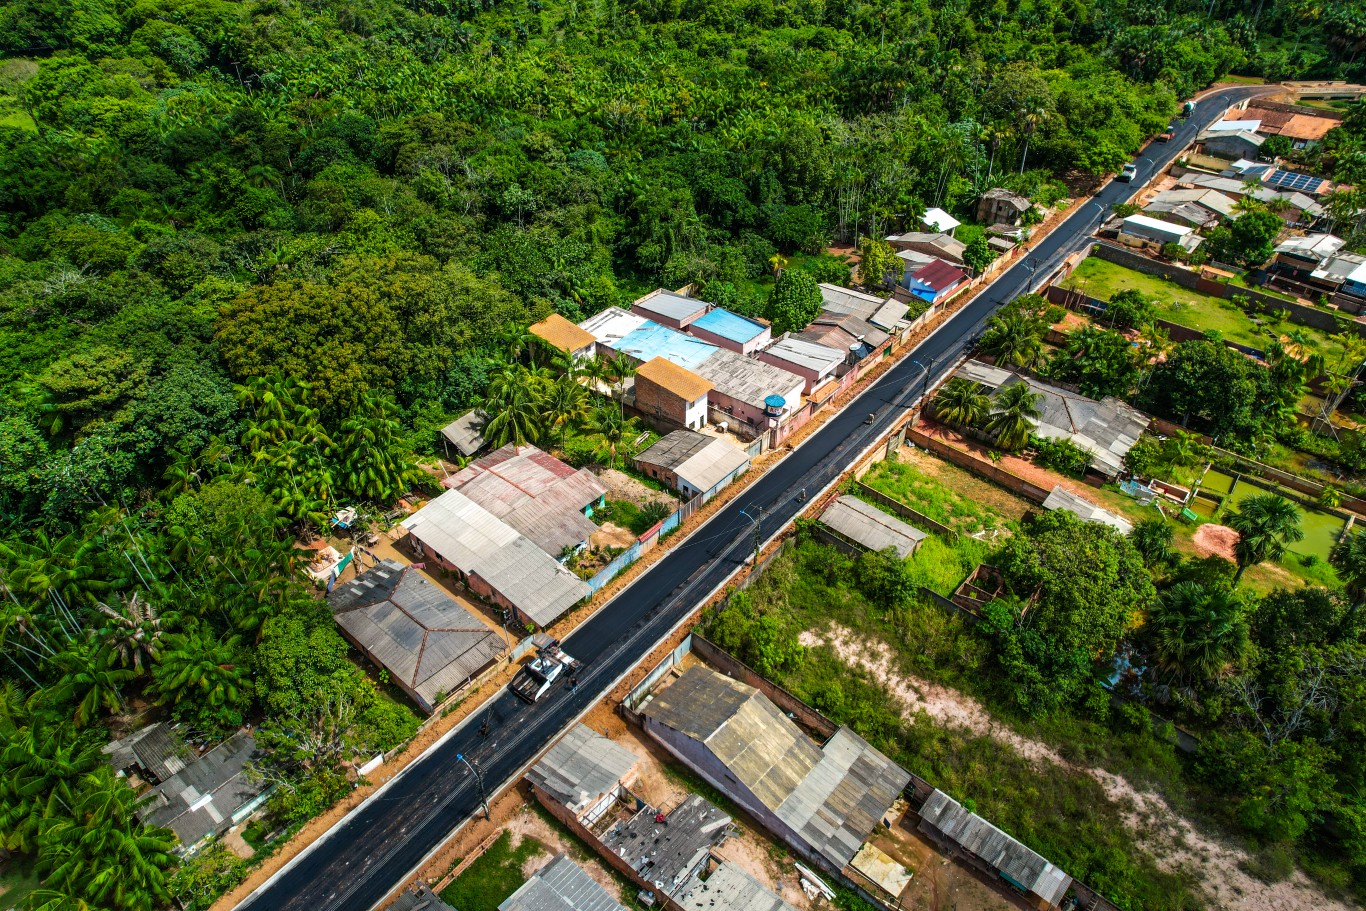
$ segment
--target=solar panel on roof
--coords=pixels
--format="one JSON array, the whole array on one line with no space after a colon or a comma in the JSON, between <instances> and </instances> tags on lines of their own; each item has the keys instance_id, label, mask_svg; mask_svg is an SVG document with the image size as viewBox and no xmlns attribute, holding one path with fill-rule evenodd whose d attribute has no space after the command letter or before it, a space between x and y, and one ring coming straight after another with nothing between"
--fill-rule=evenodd
<instances>
[{"instance_id":1,"label":"solar panel on roof","mask_svg":"<svg viewBox=\"0 0 1366 911\"><path fill-rule=\"evenodd\" d=\"M1302 190L1312 193L1316 192L1325 180L1306 174L1286 171L1278 169L1265 179L1266 183L1276 186L1296 190Z\"/></svg>"}]
</instances>

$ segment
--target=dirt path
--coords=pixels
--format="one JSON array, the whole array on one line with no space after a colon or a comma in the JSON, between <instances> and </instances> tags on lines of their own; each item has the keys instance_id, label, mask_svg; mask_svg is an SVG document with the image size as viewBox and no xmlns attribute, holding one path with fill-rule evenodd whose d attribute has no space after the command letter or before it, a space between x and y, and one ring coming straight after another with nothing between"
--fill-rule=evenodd
<instances>
[{"instance_id":1,"label":"dirt path","mask_svg":"<svg viewBox=\"0 0 1366 911\"><path fill-rule=\"evenodd\" d=\"M1126 824L1140 837L1159 866L1174 872L1187 866L1214 906L1225 911L1348 911L1352 907L1326 896L1297 869L1288 880L1268 885L1242 870L1251 858L1243 848L1201 833L1189 820L1176 813L1161 795L1140 790L1123 778L1103 770L1071 764L1049 745L1026 737L998 723L979 702L959 692L905 675L898 667L892 651L883 641L867 640L835 623L824 633L805 631L800 639L807 647L828 646L845 662L868 671L912 713L923 712L934 721L1003 743L1037 765L1056 765L1071 772L1089 775L1101 785L1108 797L1122 808Z\"/></svg>"}]
</instances>

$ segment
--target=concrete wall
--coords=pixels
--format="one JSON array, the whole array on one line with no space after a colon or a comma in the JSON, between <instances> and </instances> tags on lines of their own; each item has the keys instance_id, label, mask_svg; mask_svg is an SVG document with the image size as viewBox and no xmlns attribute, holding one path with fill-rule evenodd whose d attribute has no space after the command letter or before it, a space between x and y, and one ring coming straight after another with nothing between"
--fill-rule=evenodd
<instances>
[{"instance_id":1,"label":"concrete wall","mask_svg":"<svg viewBox=\"0 0 1366 911\"><path fill-rule=\"evenodd\" d=\"M957 533L952 529L927 517L897 500L857 480L856 485L859 495L892 511L911 522L914 526L952 541L956 539Z\"/></svg>"}]
</instances>

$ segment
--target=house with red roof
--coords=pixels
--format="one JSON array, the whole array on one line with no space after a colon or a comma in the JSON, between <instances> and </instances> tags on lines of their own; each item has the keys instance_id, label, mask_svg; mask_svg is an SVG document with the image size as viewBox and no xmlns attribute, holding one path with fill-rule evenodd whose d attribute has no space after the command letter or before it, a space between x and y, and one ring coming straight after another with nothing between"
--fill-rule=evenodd
<instances>
[{"instance_id":1,"label":"house with red roof","mask_svg":"<svg viewBox=\"0 0 1366 911\"><path fill-rule=\"evenodd\" d=\"M969 276L961 269L942 260L936 259L909 274L906 279L906 288L915 296L931 304L936 304L946 299L969 282Z\"/></svg>"}]
</instances>

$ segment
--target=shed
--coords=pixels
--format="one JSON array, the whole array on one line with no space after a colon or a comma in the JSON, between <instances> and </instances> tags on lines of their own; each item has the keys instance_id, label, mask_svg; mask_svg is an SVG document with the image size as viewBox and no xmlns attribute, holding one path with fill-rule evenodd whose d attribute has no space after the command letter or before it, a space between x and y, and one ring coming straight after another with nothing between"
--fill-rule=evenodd
<instances>
[{"instance_id":1,"label":"shed","mask_svg":"<svg viewBox=\"0 0 1366 911\"><path fill-rule=\"evenodd\" d=\"M941 208L933 207L927 210L921 219L921 223L931 231L947 234L952 237L954 232L962 223Z\"/></svg>"},{"instance_id":2,"label":"shed","mask_svg":"<svg viewBox=\"0 0 1366 911\"><path fill-rule=\"evenodd\" d=\"M556 313L552 313L543 320L530 326L528 331L551 347L576 357L587 357L592 354L595 341L593 335Z\"/></svg>"},{"instance_id":3,"label":"shed","mask_svg":"<svg viewBox=\"0 0 1366 911\"><path fill-rule=\"evenodd\" d=\"M124 772L136 768L154 783L165 781L185 768L194 759L193 754L163 723L157 722L107 744L102 748L116 772Z\"/></svg>"},{"instance_id":4,"label":"shed","mask_svg":"<svg viewBox=\"0 0 1366 911\"><path fill-rule=\"evenodd\" d=\"M828 506L821 517L821 523L841 537L869 551L881 551L890 547L903 559L912 555L929 535L852 495L841 495Z\"/></svg>"},{"instance_id":5,"label":"shed","mask_svg":"<svg viewBox=\"0 0 1366 911\"><path fill-rule=\"evenodd\" d=\"M144 824L169 828L179 837L183 849L190 850L206 837L221 833L248 816L260 802L265 790L264 782L250 779L245 770L257 751L254 739L249 732L238 732L152 789L136 812Z\"/></svg>"},{"instance_id":6,"label":"shed","mask_svg":"<svg viewBox=\"0 0 1366 911\"><path fill-rule=\"evenodd\" d=\"M337 584L328 596L328 603L342 632L372 663L387 670L393 681L429 715L445 696L456 692L504 653L504 638L422 574L393 560L383 560L351 582Z\"/></svg>"},{"instance_id":7,"label":"shed","mask_svg":"<svg viewBox=\"0 0 1366 911\"><path fill-rule=\"evenodd\" d=\"M1060 485L1056 485L1041 505L1050 511L1060 509L1072 513L1085 521L1107 525L1126 535L1133 529L1132 523L1094 504Z\"/></svg>"},{"instance_id":8,"label":"shed","mask_svg":"<svg viewBox=\"0 0 1366 911\"><path fill-rule=\"evenodd\" d=\"M828 869L841 870L877 828L911 777L847 727L840 727L824 745L818 745L759 690L700 665L689 668L680 678L655 693L643 709L646 732L806 857Z\"/></svg>"},{"instance_id":9,"label":"shed","mask_svg":"<svg viewBox=\"0 0 1366 911\"><path fill-rule=\"evenodd\" d=\"M488 444L483 432L487 424L487 416L482 409L474 409L442 428L441 433L444 443L447 447L454 446L460 455L467 458L473 456Z\"/></svg>"},{"instance_id":10,"label":"shed","mask_svg":"<svg viewBox=\"0 0 1366 911\"><path fill-rule=\"evenodd\" d=\"M1003 188L993 188L984 193L977 204L976 221L987 224L997 224L1018 225L1025 212L1033 206L1029 198Z\"/></svg>"},{"instance_id":11,"label":"shed","mask_svg":"<svg viewBox=\"0 0 1366 911\"><path fill-rule=\"evenodd\" d=\"M530 878L498 906L498 911L627 911L596 880L564 854L560 854Z\"/></svg>"},{"instance_id":12,"label":"shed","mask_svg":"<svg viewBox=\"0 0 1366 911\"><path fill-rule=\"evenodd\" d=\"M591 826L625 789L637 779L639 760L634 753L580 723L571 728L527 773L527 780L550 799L567 808L579 819Z\"/></svg>"},{"instance_id":13,"label":"shed","mask_svg":"<svg viewBox=\"0 0 1366 911\"><path fill-rule=\"evenodd\" d=\"M909 309L906 304L891 298L884 298L826 283L819 285L822 295L822 310L827 313L854 316L871 324L888 333L895 332Z\"/></svg>"},{"instance_id":14,"label":"shed","mask_svg":"<svg viewBox=\"0 0 1366 911\"><path fill-rule=\"evenodd\" d=\"M968 811L942 791L934 790L921 809L921 829L942 842L959 846L984 862L1010 884L1049 906L1057 906L1062 902L1072 881L1071 877L1038 854L977 815Z\"/></svg>"},{"instance_id":15,"label":"shed","mask_svg":"<svg viewBox=\"0 0 1366 911\"><path fill-rule=\"evenodd\" d=\"M685 329L694 321L707 312L709 305L705 302L662 289L658 289L633 302L631 311L672 329Z\"/></svg>"},{"instance_id":16,"label":"shed","mask_svg":"<svg viewBox=\"0 0 1366 911\"><path fill-rule=\"evenodd\" d=\"M722 308L714 308L692 322L687 329L690 334L705 341L742 354L750 354L766 345L772 336L770 327L757 321L744 317Z\"/></svg>"},{"instance_id":17,"label":"shed","mask_svg":"<svg viewBox=\"0 0 1366 911\"><path fill-rule=\"evenodd\" d=\"M637 467L650 477L666 482L689 498L718 491L749 467L750 461L747 454L722 438L686 430L680 430L669 434L641 453L634 460Z\"/></svg>"}]
</instances>

